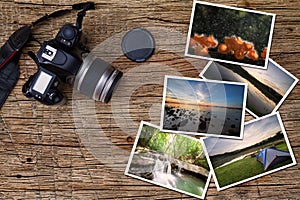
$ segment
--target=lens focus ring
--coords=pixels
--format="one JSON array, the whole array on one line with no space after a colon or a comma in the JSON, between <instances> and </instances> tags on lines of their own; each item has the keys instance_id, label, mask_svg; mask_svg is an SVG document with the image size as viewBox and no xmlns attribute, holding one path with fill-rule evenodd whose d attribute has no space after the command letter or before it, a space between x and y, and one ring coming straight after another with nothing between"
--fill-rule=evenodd
<instances>
[{"instance_id":1,"label":"lens focus ring","mask_svg":"<svg viewBox=\"0 0 300 200\"><path fill-rule=\"evenodd\" d=\"M108 63L104 61L90 53L83 61L83 63L76 77L74 87L78 89L82 93L89 97L93 98L95 100L107 103L112 95L113 91L119 80L122 75L122 73L113 67Z\"/></svg>"},{"instance_id":2,"label":"lens focus ring","mask_svg":"<svg viewBox=\"0 0 300 200\"><path fill-rule=\"evenodd\" d=\"M112 67L108 67L106 71L104 72L96 86L94 91L93 98L93 99L100 100L102 102L103 102L102 98L100 97L102 97L104 92L105 92L104 90L106 87L108 81L110 77L114 70Z\"/></svg>"}]
</instances>

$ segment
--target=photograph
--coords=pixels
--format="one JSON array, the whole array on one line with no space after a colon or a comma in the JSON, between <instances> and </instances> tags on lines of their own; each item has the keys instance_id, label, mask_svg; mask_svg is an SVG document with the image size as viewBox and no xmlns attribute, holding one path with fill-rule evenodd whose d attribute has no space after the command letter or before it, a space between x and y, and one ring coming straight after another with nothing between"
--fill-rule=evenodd
<instances>
[{"instance_id":1,"label":"photograph","mask_svg":"<svg viewBox=\"0 0 300 200\"><path fill-rule=\"evenodd\" d=\"M248 84L248 90L247 97L246 110L252 115L257 118L277 111L277 110L281 105L298 82L298 79L274 61L271 59L269 59L268 68L264 70L265 69L250 68L252 67L236 66L231 64L215 62L209 62L203 70L200 75L201 78L212 80L227 81L240 82Z\"/></svg>"},{"instance_id":2,"label":"photograph","mask_svg":"<svg viewBox=\"0 0 300 200\"><path fill-rule=\"evenodd\" d=\"M277 112L245 123L244 134L244 140L233 140L209 137L211 138L203 138L202 140L209 165L212 170L213 176L218 190L222 190L254 179L289 167L295 165L296 161L293 153L279 113Z\"/></svg>"},{"instance_id":3,"label":"photograph","mask_svg":"<svg viewBox=\"0 0 300 200\"><path fill-rule=\"evenodd\" d=\"M235 64L263 69L267 68L275 20L275 14L268 13L246 9L199 1L195 1L193 5L186 45L185 56Z\"/></svg>"},{"instance_id":4,"label":"photograph","mask_svg":"<svg viewBox=\"0 0 300 200\"><path fill-rule=\"evenodd\" d=\"M204 198L210 181L211 175L205 154L200 140L195 138L183 135L171 133L168 133L160 131L159 127L146 122L142 121L139 128L131 154L125 171L125 175L173 190L195 197L202 199Z\"/></svg>"},{"instance_id":5,"label":"photograph","mask_svg":"<svg viewBox=\"0 0 300 200\"><path fill-rule=\"evenodd\" d=\"M186 134L211 136L229 138L242 139L247 90L247 85L244 83L237 83L220 81L206 80L197 78L193 78L170 76L165 76L164 90L163 97L161 119L161 130L168 132L172 132Z\"/></svg>"}]
</instances>

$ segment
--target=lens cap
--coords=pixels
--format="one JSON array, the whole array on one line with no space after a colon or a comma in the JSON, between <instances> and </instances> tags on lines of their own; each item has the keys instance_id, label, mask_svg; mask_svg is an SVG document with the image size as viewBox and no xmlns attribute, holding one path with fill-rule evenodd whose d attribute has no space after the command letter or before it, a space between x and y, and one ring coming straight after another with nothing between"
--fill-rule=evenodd
<instances>
[{"instance_id":1,"label":"lens cap","mask_svg":"<svg viewBox=\"0 0 300 200\"><path fill-rule=\"evenodd\" d=\"M142 62L146 61L149 57L151 57L154 52L155 48L155 43L154 39L152 35L148 30L140 28L135 28L126 33L122 40L122 44L121 44L123 52L127 58L133 61L138 62Z\"/></svg>"}]
</instances>

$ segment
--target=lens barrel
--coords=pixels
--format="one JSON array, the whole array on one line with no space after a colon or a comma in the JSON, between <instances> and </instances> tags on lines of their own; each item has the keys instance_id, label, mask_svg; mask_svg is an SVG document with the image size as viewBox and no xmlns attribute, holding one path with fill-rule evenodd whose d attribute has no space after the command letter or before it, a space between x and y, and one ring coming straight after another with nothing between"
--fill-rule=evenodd
<instances>
[{"instance_id":1,"label":"lens barrel","mask_svg":"<svg viewBox=\"0 0 300 200\"><path fill-rule=\"evenodd\" d=\"M101 102L108 103L110 100L114 91L117 86L119 81L122 76L122 72L121 72L112 66L108 63L97 57L91 53L89 53L88 56L83 59L83 63L75 78L74 87L82 93L89 97Z\"/></svg>"}]
</instances>

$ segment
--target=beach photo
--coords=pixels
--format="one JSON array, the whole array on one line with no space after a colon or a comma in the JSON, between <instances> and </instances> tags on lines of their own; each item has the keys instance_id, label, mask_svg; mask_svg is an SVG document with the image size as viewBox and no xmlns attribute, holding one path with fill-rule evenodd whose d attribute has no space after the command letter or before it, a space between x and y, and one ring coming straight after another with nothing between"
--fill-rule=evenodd
<instances>
[{"instance_id":1,"label":"beach photo","mask_svg":"<svg viewBox=\"0 0 300 200\"><path fill-rule=\"evenodd\" d=\"M247 85L243 83L236 83L220 81L215 81L192 78L169 76L165 76L164 91L163 96L161 120L161 130L168 132L172 132L185 134L202 135L211 136L240 139L242 138L246 100L247 90Z\"/></svg>"},{"instance_id":2,"label":"beach photo","mask_svg":"<svg viewBox=\"0 0 300 200\"><path fill-rule=\"evenodd\" d=\"M129 176L179 192L195 197L203 199L205 196L210 179L209 167L200 140L187 136L177 134L161 132L158 126L142 121L139 128L131 154L124 174Z\"/></svg>"},{"instance_id":3,"label":"beach photo","mask_svg":"<svg viewBox=\"0 0 300 200\"><path fill-rule=\"evenodd\" d=\"M193 5L189 29L186 46L185 55L190 57L199 58L223 62L235 64L264 69L268 68L267 67L275 20L275 14L268 13L233 7L205 2L199 1L195 1Z\"/></svg>"},{"instance_id":4,"label":"beach photo","mask_svg":"<svg viewBox=\"0 0 300 200\"><path fill-rule=\"evenodd\" d=\"M298 79L275 62L271 59L269 59L268 68L264 70L264 69L251 68L251 67L238 66L231 64L216 62L209 62L203 70L200 75L201 78L212 80L229 81L247 83L248 85L247 100L246 107L248 112L255 117L261 117L276 111L284 101L297 83Z\"/></svg>"},{"instance_id":5,"label":"beach photo","mask_svg":"<svg viewBox=\"0 0 300 200\"><path fill-rule=\"evenodd\" d=\"M204 138L203 141L209 165L213 171L213 176L219 191L254 179L297 164L279 114L278 112L277 112L249 122L245 123L244 134L243 140L233 140L217 138Z\"/></svg>"}]
</instances>

